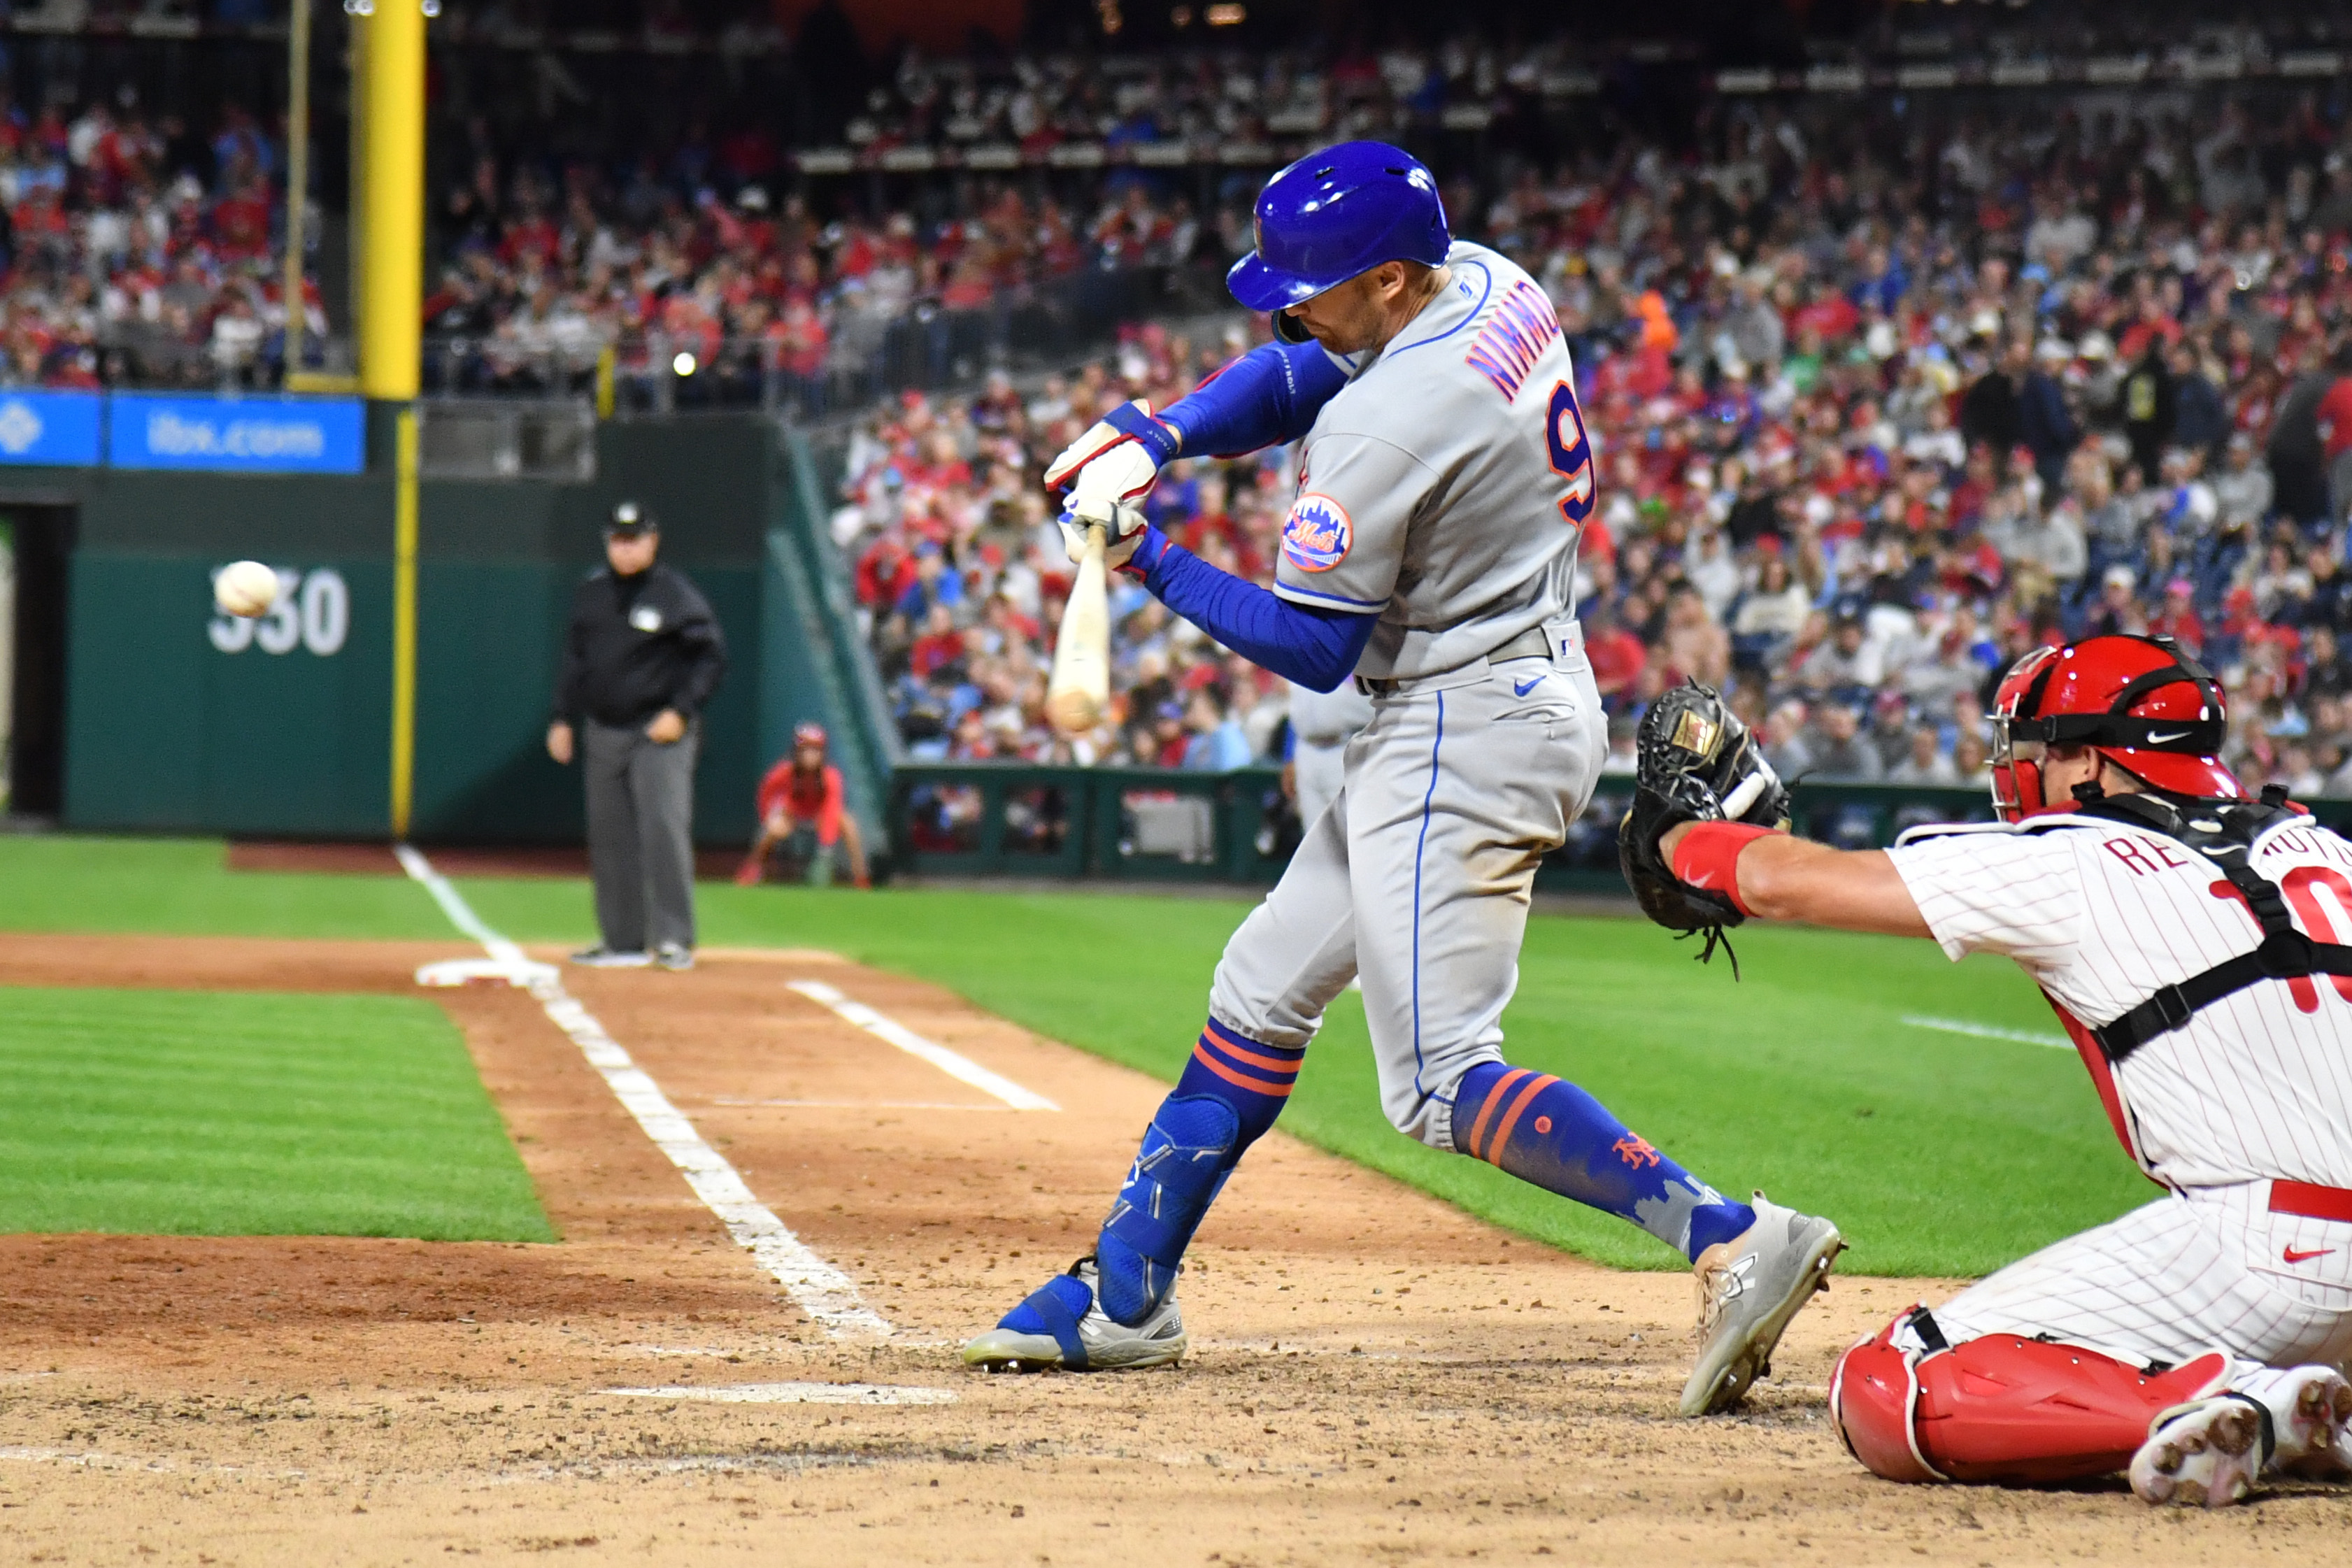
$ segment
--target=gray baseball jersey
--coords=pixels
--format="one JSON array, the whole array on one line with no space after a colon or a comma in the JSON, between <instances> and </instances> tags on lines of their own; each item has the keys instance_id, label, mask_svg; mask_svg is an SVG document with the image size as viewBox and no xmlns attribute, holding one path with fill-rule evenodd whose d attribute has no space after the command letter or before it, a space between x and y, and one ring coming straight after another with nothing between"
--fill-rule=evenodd
<instances>
[{"instance_id":1,"label":"gray baseball jersey","mask_svg":"<svg viewBox=\"0 0 2352 1568\"><path fill-rule=\"evenodd\" d=\"M1457 242L1448 254L1448 285L1387 348L1359 359L1348 384L1324 405L1304 441L1298 496L1285 523L1275 592L1300 605L1381 614L1358 673L1370 678L1412 679L1451 671L1570 610L1578 534L1594 502L1593 455L1575 395L1570 355L1549 298L1520 268L1487 247Z\"/></svg>"},{"instance_id":2,"label":"gray baseball jersey","mask_svg":"<svg viewBox=\"0 0 2352 1568\"><path fill-rule=\"evenodd\" d=\"M1385 1112L1397 1128L1438 1148L1451 1148L1454 1088L1467 1068L1497 1058L1536 868L1589 803L1605 744L1605 719L1572 615L1570 589L1578 532L1593 502L1591 458L1553 307L1519 268L1483 247L1455 245L1445 288L1385 351L1362 362L1308 432L1300 494L1286 523L1276 592L1297 603L1381 614L1360 674L1382 680L1366 724L1345 742L1342 778L1274 889L1229 942L1213 984L1210 1013L1229 1030L1272 1046L1307 1046L1331 999L1360 975ZM1540 626L1546 638L1532 648L1515 639Z\"/></svg>"}]
</instances>

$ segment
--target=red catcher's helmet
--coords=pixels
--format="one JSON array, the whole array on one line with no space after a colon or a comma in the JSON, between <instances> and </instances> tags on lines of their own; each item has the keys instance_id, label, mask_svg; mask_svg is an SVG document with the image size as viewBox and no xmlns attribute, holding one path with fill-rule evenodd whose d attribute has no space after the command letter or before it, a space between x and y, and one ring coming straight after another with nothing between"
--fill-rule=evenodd
<instances>
[{"instance_id":1,"label":"red catcher's helmet","mask_svg":"<svg viewBox=\"0 0 2352 1568\"><path fill-rule=\"evenodd\" d=\"M2169 638L2107 634L2065 647L2042 647L2018 661L2000 685L1990 718L1994 729L1992 791L1995 806L2007 821L2074 808L2073 800L2045 800L2041 770L2046 745L2085 746L2160 792L2199 798L2245 799L2246 791L2217 757L2226 735L2226 706L2220 682Z\"/></svg>"}]
</instances>

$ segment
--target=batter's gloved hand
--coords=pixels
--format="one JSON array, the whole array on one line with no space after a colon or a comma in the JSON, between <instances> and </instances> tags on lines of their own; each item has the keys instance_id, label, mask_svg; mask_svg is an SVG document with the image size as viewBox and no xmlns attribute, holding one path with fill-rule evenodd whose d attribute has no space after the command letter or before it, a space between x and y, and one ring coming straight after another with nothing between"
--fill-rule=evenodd
<instances>
[{"instance_id":1,"label":"batter's gloved hand","mask_svg":"<svg viewBox=\"0 0 2352 1568\"><path fill-rule=\"evenodd\" d=\"M1133 556L1145 539L1147 521L1140 510L1119 501L1097 508L1090 515L1079 512L1079 503L1074 496L1067 509L1056 520L1065 537L1066 552L1073 565L1082 561L1086 548L1089 523L1102 523L1107 532L1106 566L1112 570L1122 566Z\"/></svg>"},{"instance_id":2,"label":"batter's gloved hand","mask_svg":"<svg viewBox=\"0 0 2352 1568\"><path fill-rule=\"evenodd\" d=\"M1676 879L1658 843L1664 832L1685 822L1738 821L1773 828L1787 826L1789 792L1759 750L1749 731L1713 689L1694 681L1663 694L1643 715L1637 735L1636 794L1619 828L1621 868L1644 913L1661 926L1686 934L1705 931L1708 939L1701 958L1710 956L1724 930L1746 919L1726 893L1691 887Z\"/></svg>"},{"instance_id":3,"label":"batter's gloved hand","mask_svg":"<svg viewBox=\"0 0 2352 1568\"><path fill-rule=\"evenodd\" d=\"M1173 427L1153 417L1149 402L1139 398L1112 411L1054 459L1045 471L1044 481L1050 489L1068 490L1067 505L1080 515L1100 519L1110 503L1138 501L1155 486L1160 468L1177 455L1181 437Z\"/></svg>"}]
</instances>

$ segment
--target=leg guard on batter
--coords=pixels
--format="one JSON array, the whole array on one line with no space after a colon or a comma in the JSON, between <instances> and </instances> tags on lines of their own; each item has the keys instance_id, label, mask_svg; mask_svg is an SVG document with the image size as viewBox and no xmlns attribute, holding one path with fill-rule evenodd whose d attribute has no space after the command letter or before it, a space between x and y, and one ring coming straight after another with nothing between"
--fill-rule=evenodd
<instances>
[{"instance_id":1,"label":"leg guard on batter","mask_svg":"<svg viewBox=\"0 0 2352 1568\"><path fill-rule=\"evenodd\" d=\"M1541 1188L1630 1220L1695 1260L1708 1246L1736 1238L1756 1222L1750 1206L1728 1200L1629 1130L1585 1089L1553 1076L1489 1061L1472 1068L1458 1079L1452 1118L1454 1147Z\"/></svg>"},{"instance_id":2,"label":"leg guard on batter","mask_svg":"<svg viewBox=\"0 0 2352 1568\"><path fill-rule=\"evenodd\" d=\"M1996 1334L1948 1348L1924 1308L1918 1307L1843 1354L1833 1373L1829 1399L1832 1419L1850 1452L1873 1473L1897 1481L1946 1480L2032 1485L2086 1479L2124 1469L2162 1412L2221 1389L2231 1370L2229 1357L2213 1352L2160 1373L2147 1373L2085 1348Z\"/></svg>"},{"instance_id":3,"label":"leg guard on batter","mask_svg":"<svg viewBox=\"0 0 2352 1568\"><path fill-rule=\"evenodd\" d=\"M1249 1041L1212 1019L1175 1089L1160 1107L1104 1226L1097 1247L1102 1310L1118 1323L1138 1323L1167 1299L1188 1243L1244 1152L1273 1125L1293 1086L1305 1052Z\"/></svg>"}]
</instances>

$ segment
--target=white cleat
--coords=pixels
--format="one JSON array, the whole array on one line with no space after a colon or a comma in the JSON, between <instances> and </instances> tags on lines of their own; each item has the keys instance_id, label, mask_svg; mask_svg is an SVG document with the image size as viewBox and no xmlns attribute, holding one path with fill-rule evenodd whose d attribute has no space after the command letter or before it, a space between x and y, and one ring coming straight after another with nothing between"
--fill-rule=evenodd
<instances>
[{"instance_id":1,"label":"white cleat","mask_svg":"<svg viewBox=\"0 0 2352 1568\"><path fill-rule=\"evenodd\" d=\"M966 1364L992 1372L1089 1371L1132 1370L1175 1363L1189 1345L1172 1292L1139 1324L1118 1324L1102 1310L1098 1302L1099 1269L1090 1255L1031 1295L990 1331L967 1342L961 1353Z\"/></svg>"},{"instance_id":2,"label":"white cleat","mask_svg":"<svg viewBox=\"0 0 2352 1568\"><path fill-rule=\"evenodd\" d=\"M2305 1374L2294 1389L2291 1413L2276 1433L2279 1472L2305 1479L2341 1479L2352 1478L2352 1383L2333 1368L2317 1366L2303 1369Z\"/></svg>"},{"instance_id":3,"label":"white cleat","mask_svg":"<svg viewBox=\"0 0 2352 1568\"><path fill-rule=\"evenodd\" d=\"M1827 1289L1830 1268L1844 1244L1834 1223L1770 1204L1759 1191L1752 1198L1757 1222L1739 1237L1706 1248L1693 1264L1698 1292L1698 1356L1680 1399L1680 1414L1691 1417L1735 1408L1753 1384L1769 1375L1770 1356L1788 1323L1814 1293Z\"/></svg>"},{"instance_id":4,"label":"white cleat","mask_svg":"<svg viewBox=\"0 0 2352 1568\"><path fill-rule=\"evenodd\" d=\"M2132 1490L2147 1503L2221 1508L2248 1497L2270 1456L2265 1408L2248 1395L2222 1394L2174 1407L2157 1415L2147 1438L2134 1456L2128 1472Z\"/></svg>"}]
</instances>

